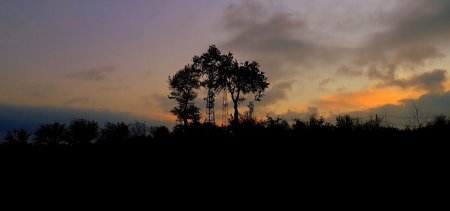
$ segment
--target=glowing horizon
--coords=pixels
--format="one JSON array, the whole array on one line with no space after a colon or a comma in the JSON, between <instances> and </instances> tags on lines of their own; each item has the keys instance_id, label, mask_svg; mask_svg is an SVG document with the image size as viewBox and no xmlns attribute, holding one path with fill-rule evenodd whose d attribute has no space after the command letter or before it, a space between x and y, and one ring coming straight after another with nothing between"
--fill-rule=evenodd
<instances>
[{"instance_id":1,"label":"glowing horizon","mask_svg":"<svg viewBox=\"0 0 450 211\"><path fill-rule=\"evenodd\" d=\"M254 60L261 64L261 70L267 73L270 85L265 97L255 105L258 116L279 115L291 118L314 112L330 116L337 113L372 112L393 105L400 112L404 112L410 101L417 101L428 114L450 114L446 99L450 90L450 82L447 77L450 49L450 2L442 0L432 1L420 0L383 2L375 0L361 2L349 0L340 1L326 0L311 1L305 0L265 1L243 0L208 1L202 0L106 1L102 0L60 1L0 0L0 105L7 107L32 107L92 110L101 112L106 111L159 122L174 122L176 118L168 112L175 104L168 99L167 78L190 62L193 56L204 53L210 45L215 44L223 53L232 52L239 61ZM204 116L204 90L196 102ZM221 107L221 96L217 97L216 106ZM216 109L216 116L221 116L220 109ZM245 112L246 101L240 111Z\"/></svg>"}]
</instances>

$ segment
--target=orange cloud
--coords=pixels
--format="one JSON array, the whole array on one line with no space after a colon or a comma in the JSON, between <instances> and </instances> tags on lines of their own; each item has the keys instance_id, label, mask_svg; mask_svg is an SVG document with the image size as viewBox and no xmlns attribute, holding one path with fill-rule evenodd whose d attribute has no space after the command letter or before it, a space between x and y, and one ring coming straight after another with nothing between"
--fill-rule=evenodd
<instances>
[{"instance_id":1,"label":"orange cloud","mask_svg":"<svg viewBox=\"0 0 450 211\"><path fill-rule=\"evenodd\" d=\"M318 106L320 110L334 111L344 112L349 111L360 110L364 110L381 106L391 104L397 105L401 103L401 100L408 99L416 99L426 93L424 91L414 90L407 90L396 88L388 88L390 89L373 90L345 93L335 95L325 96L321 97L318 102Z\"/></svg>"},{"instance_id":2,"label":"orange cloud","mask_svg":"<svg viewBox=\"0 0 450 211\"><path fill-rule=\"evenodd\" d=\"M448 80L444 85L444 90L445 92L449 92L450 90L450 80Z\"/></svg>"}]
</instances>

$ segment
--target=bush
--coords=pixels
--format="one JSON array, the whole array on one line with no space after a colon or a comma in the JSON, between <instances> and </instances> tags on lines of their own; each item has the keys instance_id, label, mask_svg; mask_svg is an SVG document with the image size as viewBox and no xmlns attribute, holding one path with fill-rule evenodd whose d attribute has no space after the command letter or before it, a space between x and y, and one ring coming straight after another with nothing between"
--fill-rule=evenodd
<instances>
[{"instance_id":1,"label":"bush","mask_svg":"<svg viewBox=\"0 0 450 211\"><path fill-rule=\"evenodd\" d=\"M74 145L89 144L93 141L98 138L99 128L98 123L94 121L90 121L85 119L76 119L72 121L68 127L68 140L69 144Z\"/></svg>"},{"instance_id":2,"label":"bush","mask_svg":"<svg viewBox=\"0 0 450 211\"><path fill-rule=\"evenodd\" d=\"M27 145L30 137L31 135L31 133L24 129L16 129L12 130L8 130L4 138L6 144L11 145Z\"/></svg>"},{"instance_id":3,"label":"bush","mask_svg":"<svg viewBox=\"0 0 450 211\"><path fill-rule=\"evenodd\" d=\"M104 127L101 131L101 140L98 140L102 143L117 143L124 142L128 139L129 135L129 127L126 123L122 122L115 123L107 122Z\"/></svg>"},{"instance_id":4,"label":"bush","mask_svg":"<svg viewBox=\"0 0 450 211\"><path fill-rule=\"evenodd\" d=\"M55 122L51 124L43 124L39 126L34 135L35 135L34 140L36 144L41 145L57 145L61 144L66 143L67 133L66 129L64 124L57 122Z\"/></svg>"}]
</instances>

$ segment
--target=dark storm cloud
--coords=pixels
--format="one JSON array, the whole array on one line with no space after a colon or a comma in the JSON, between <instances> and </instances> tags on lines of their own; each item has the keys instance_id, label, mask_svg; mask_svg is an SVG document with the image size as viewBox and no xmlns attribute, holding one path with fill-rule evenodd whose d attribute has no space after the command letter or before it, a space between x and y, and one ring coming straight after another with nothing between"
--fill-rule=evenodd
<instances>
[{"instance_id":1,"label":"dark storm cloud","mask_svg":"<svg viewBox=\"0 0 450 211\"><path fill-rule=\"evenodd\" d=\"M105 79L108 75L117 70L117 67L112 65L108 65L108 66L99 67L97 68L93 68L86 70L74 73L68 74L67 77L81 80L90 81L100 81Z\"/></svg>"},{"instance_id":2,"label":"dark storm cloud","mask_svg":"<svg viewBox=\"0 0 450 211\"><path fill-rule=\"evenodd\" d=\"M409 70L413 70L417 67L423 66L425 62L432 59L441 58L445 56L436 46L450 43L449 35L450 31L450 1L442 0L431 1L421 0L416 1L401 1L396 10L382 18L382 22L388 29L382 32L377 33L370 38L368 42L360 48L355 51L355 64L368 69L369 77L381 79L390 78L400 67Z\"/></svg>"},{"instance_id":3,"label":"dark storm cloud","mask_svg":"<svg viewBox=\"0 0 450 211\"><path fill-rule=\"evenodd\" d=\"M444 54L438 51L435 47L427 46L411 46L413 47L408 47L399 49L393 57L393 60L394 64L407 64L411 65L411 68L414 68L414 66L420 66L424 65L425 61L429 59L441 58L445 56Z\"/></svg>"},{"instance_id":4,"label":"dark storm cloud","mask_svg":"<svg viewBox=\"0 0 450 211\"><path fill-rule=\"evenodd\" d=\"M274 78L288 77L300 67L309 67L315 64L318 60L330 62L337 56L334 53L339 49L330 48L316 44L317 43L297 35L307 31L307 27L306 23L295 16L295 14L281 11L275 11L259 2L250 0L244 1L240 4L232 4L225 10L221 26L223 27L224 31L231 34L231 38L223 44L229 49L233 49L250 56L250 57L262 62L268 73Z\"/></svg>"},{"instance_id":5,"label":"dark storm cloud","mask_svg":"<svg viewBox=\"0 0 450 211\"><path fill-rule=\"evenodd\" d=\"M425 65L427 61L445 56L437 47L440 43L448 41L450 33L450 2L441 0L435 1L420 0L416 1L398 1L394 9L385 14L381 12L375 20L368 19L365 24L375 24L382 25L385 29L376 33L365 35L365 42L359 43L359 47L346 48L340 47L336 44L324 45L323 36L310 36L314 33L304 18L301 18L296 14L274 9L260 2L248 0L238 4L232 4L225 10L221 24L223 30L231 36L224 44L226 48L234 50L251 58L261 62L264 69L273 80L284 79L296 75L300 72L322 65L331 65L336 61L344 58L353 61L337 69L336 73L343 76L352 77L360 76L367 72L369 78L384 81L393 81L398 70L414 70ZM343 20L347 20L345 14L341 14ZM324 15L323 18L332 18ZM353 23L348 23L350 27Z\"/></svg>"},{"instance_id":6,"label":"dark storm cloud","mask_svg":"<svg viewBox=\"0 0 450 211\"><path fill-rule=\"evenodd\" d=\"M268 90L263 99L259 104L263 106L266 106L271 105L280 101L288 99L289 96L288 93L292 88L293 84L293 82L282 82L275 85Z\"/></svg>"},{"instance_id":7,"label":"dark storm cloud","mask_svg":"<svg viewBox=\"0 0 450 211\"><path fill-rule=\"evenodd\" d=\"M386 24L390 26L391 29L386 32L377 34L372 42L381 47L397 46L401 47L410 46L418 42L421 43L433 43L437 41L448 41L448 35L450 35L450 28L448 27L450 24L450 1L444 0L435 0L431 1L425 0L418 0L414 1L405 1L399 5L399 9L392 14L385 17Z\"/></svg>"},{"instance_id":8,"label":"dark storm cloud","mask_svg":"<svg viewBox=\"0 0 450 211\"><path fill-rule=\"evenodd\" d=\"M416 87L425 90L429 92L440 92L444 91L444 84L446 80L446 76L447 72L446 70L437 69L431 71L420 74L407 79L398 79L388 80L378 85L379 86L398 86L403 88Z\"/></svg>"}]
</instances>

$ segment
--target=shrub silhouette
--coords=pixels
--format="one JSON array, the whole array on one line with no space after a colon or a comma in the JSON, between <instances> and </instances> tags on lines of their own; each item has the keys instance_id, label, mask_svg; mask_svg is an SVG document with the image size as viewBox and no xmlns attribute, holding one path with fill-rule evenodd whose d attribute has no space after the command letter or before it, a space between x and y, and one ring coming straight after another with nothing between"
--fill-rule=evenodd
<instances>
[{"instance_id":1,"label":"shrub silhouette","mask_svg":"<svg viewBox=\"0 0 450 211\"><path fill-rule=\"evenodd\" d=\"M245 137L247 138L252 136L261 135L265 128L265 121L260 120L260 121L254 118L245 115L241 115L239 121L233 121L234 117L231 117L229 123L230 121L230 124L228 128L233 135L236 136L241 137L239 136Z\"/></svg>"},{"instance_id":2,"label":"shrub silhouette","mask_svg":"<svg viewBox=\"0 0 450 211\"><path fill-rule=\"evenodd\" d=\"M31 135L31 133L24 129L16 129L12 130L8 130L4 138L5 144L10 145L25 145L29 144L29 139Z\"/></svg>"},{"instance_id":3,"label":"shrub silhouette","mask_svg":"<svg viewBox=\"0 0 450 211\"><path fill-rule=\"evenodd\" d=\"M83 145L92 143L92 142L98 138L99 128L98 123L94 121L90 121L85 119L74 119L76 120L72 120L67 129L67 134L68 136L67 141L72 145Z\"/></svg>"},{"instance_id":4,"label":"shrub silhouette","mask_svg":"<svg viewBox=\"0 0 450 211\"><path fill-rule=\"evenodd\" d=\"M35 144L42 145L49 145L51 146L66 143L67 137L67 132L64 124L57 122L55 122L51 124L43 124L38 127L34 134L34 138Z\"/></svg>"},{"instance_id":5,"label":"shrub silhouette","mask_svg":"<svg viewBox=\"0 0 450 211\"><path fill-rule=\"evenodd\" d=\"M382 118L377 115L376 115L374 119L372 116L362 125L363 129L367 132L376 132L382 129L383 128L382 126L383 118Z\"/></svg>"},{"instance_id":6,"label":"shrub silhouette","mask_svg":"<svg viewBox=\"0 0 450 211\"><path fill-rule=\"evenodd\" d=\"M279 143L299 144L297 146L313 147L329 145L335 147L341 147L362 146L367 143L369 147L378 146L389 146L397 143L420 144L416 146L435 146L434 142L446 147L443 137L447 136L450 128L450 120L444 115L437 116L423 128L412 128L400 129L383 125L383 119L377 115L362 123L359 119L355 119L348 115L337 116L335 125L326 122L323 116L313 114L305 121L295 119L291 127L286 120L279 117L269 117L265 120L258 120L247 115L241 115L239 122L232 122L226 127L219 127L215 124L195 122L187 125L176 125L171 133L166 126L155 126L149 127L139 121L129 124L122 122L114 123L107 121L98 135L99 128L96 122L83 119L74 119L66 128L64 124L58 122L40 125L34 133L33 140L38 149L58 145L77 146L76 149L81 149L88 144L114 144L110 146L140 147L150 146L154 144L159 145L176 146L172 144L183 144L180 149L195 147L199 149L203 147L218 146L222 147L232 143L239 145L229 145L229 147L242 146L249 151L263 142L271 146L287 146ZM7 142L1 146L26 146L30 137L30 133L23 129L9 130L3 139ZM65 149L69 147L58 147L55 149ZM98 148L89 146L89 150Z\"/></svg>"},{"instance_id":7,"label":"shrub silhouette","mask_svg":"<svg viewBox=\"0 0 450 211\"><path fill-rule=\"evenodd\" d=\"M299 119L294 119L294 122L292 126L293 131L298 134L299 133L303 133L307 131L308 131L308 127L307 123L306 123L303 121Z\"/></svg>"},{"instance_id":8,"label":"shrub silhouette","mask_svg":"<svg viewBox=\"0 0 450 211\"><path fill-rule=\"evenodd\" d=\"M439 130L445 130L443 129L449 128L450 124L450 119L449 121L445 115L438 115L434 117L433 116L433 120L427 124L427 127Z\"/></svg>"},{"instance_id":9,"label":"shrub silhouette","mask_svg":"<svg viewBox=\"0 0 450 211\"><path fill-rule=\"evenodd\" d=\"M116 144L125 142L129 137L129 128L127 124L123 122L111 123L113 122L106 122L103 129L101 131L101 136L100 143L105 144Z\"/></svg>"},{"instance_id":10,"label":"shrub silhouette","mask_svg":"<svg viewBox=\"0 0 450 211\"><path fill-rule=\"evenodd\" d=\"M325 120L323 116L319 116L316 114L312 114L308 119L307 123L306 123L309 129L314 131L317 130L321 129L327 126L325 123Z\"/></svg>"},{"instance_id":11,"label":"shrub silhouette","mask_svg":"<svg viewBox=\"0 0 450 211\"><path fill-rule=\"evenodd\" d=\"M338 115L336 118L336 128L340 130L349 131L353 130L356 125L354 121L350 115Z\"/></svg>"},{"instance_id":12,"label":"shrub silhouette","mask_svg":"<svg viewBox=\"0 0 450 211\"><path fill-rule=\"evenodd\" d=\"M144 123L135 121L135 122L132 123L128 125L129 129L129 136L134 139L142 139L147 138L150 134L150 128Z\"/></svg>"},{"instance_id":13,"label":"shrub silhouette","mask_svg":"<svg viewBox=\"0 0 450 211\"><path fill-rule=\"evenodd\" d=\"M280 133L288 131L290 128L290 127L287 121L282 119L279 117L276 118L268 117L266 121L265 120L265 125L268 133Z\"/></svg>"},{"instance_id":14,"label":"shrub silhouette","mask_svg":"<svg viewBox=\"0 0 450 211\"><path fill-rule=\"evenodd\" d=\"M170 133L169 129L165 126L155 126L150 128L150 134L153 139L160 141L166 140L170 137Z\"/></svg>"}]
</instances>

